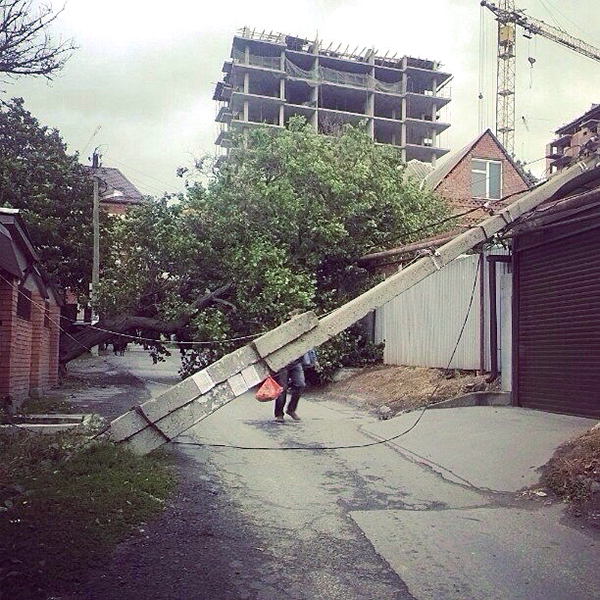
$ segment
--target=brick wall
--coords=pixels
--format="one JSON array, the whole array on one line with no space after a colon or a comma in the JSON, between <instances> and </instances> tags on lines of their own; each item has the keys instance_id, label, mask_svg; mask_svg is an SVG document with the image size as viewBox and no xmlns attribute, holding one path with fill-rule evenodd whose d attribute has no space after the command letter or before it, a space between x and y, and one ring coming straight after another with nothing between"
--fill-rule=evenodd
<instances>
[{"instance_id":1,"label":"brick wall","mask_svg":"<svg viewBox=\"0 0 600 600\"><path fill-rule=\"evenodd\" d=\"M100 202L100 207L111 215L117 215L121 216L126 214L132 207L132 205L125 204L121 203L114 203L105 200Z\"/></svg>"},{"instance_id":2,"label":"brick wall","mask_svg":"<svg viewBox=\"0 0 600 600\"><path fill-rule=\"evenodd\" d=\"M50 340L49 331L45 324L45 299L37 292L33 292L32 297L31 322L31 358L29 394L34 397L39 396L48 387L49 367L49 346Z\"/></svg>"},{"instance_id":3,"label":"brick wall","mask_svg":"<svg viewBox=\"0 0 600 600\"><path fill-rule=\"evenodd\" d=\"M10 397L18 401L25 399L29 394L31 366L32 332L32 322L18 317L15 313L14 320L13 334L11 342L12 349L11 354L10 379Z\"/></svg>"},{"instance_id":4,"label":"brick wall","mask_svg":"<svg viewBox=\"0 0 600 600\"><path fill-rule=\"evenodd\" d=\"M49 341L48 383L48 387L53 387L59 384L59 348L60 332L59 328L60 318L60 307L51 301L50 306Z\"/></svg>"},{"instance_id":5,"label":"brick wall","mask_svg":"<svg viewBox=\"0 0 600 600\"><path fill-rule=\"evenodd\" d=\"M53 300L49 301L49 311L50 321L45 326L45 301L37 290L32 292L31 318L27 320L17 316L18 282L15 278L9 283L0 278L0 399L10 398L14 407L18 407L28 395L37 396L58 383L58 367L59 333L57 324L59 320L59 308Z\"/></svg>"},{"instance_id":6,"label":"brick wall","mask_svg":"<svg viewBox=\"0 0 600 600\"><path fill-rule=\"evenodd\" d=\"M11 361L12 347L11 341L13 336L17 302L16 287L11 283L15 280L7 274L2 273L3 277L0 280L0 399L6 399L10 394ZM10 281L5 281L4 277Z\"/></svg>"},{"instance_id":7,"label":"brick wall","mask_svg":"<svg viewBox=\"0 0 600 600\"><path fill-rule=\"evenodd\" d=\"M501 197L517 192L526 190L528 187L518 172L489 134L484 134L471 150L436 188L438 194L449 200L455 214L464 212L479 205L482 201L473 199L471 195L471 162L472 158L502 161L502 180ZM470 213L463 221L467 224L480 221L488 215L482 210ZM515 200L510 198L505 201L497 203L497 207Z\"/></svg>"}]
</instances>

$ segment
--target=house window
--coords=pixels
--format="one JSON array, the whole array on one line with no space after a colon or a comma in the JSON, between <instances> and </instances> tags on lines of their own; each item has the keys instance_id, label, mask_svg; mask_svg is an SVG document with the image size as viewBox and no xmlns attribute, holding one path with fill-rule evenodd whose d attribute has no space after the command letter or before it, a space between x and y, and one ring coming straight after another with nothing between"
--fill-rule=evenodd
<instances>
[{"instance_id":1,"label":"house window","mask_svg":"<svg viewBox=\"0 0 600 600\"><path fill-rule=\"evenodd\" d=\"M472 193L472 198L495 199L500 199L502 187L502 163L498 161L472 159L471 173Z\"/></svg>"},{"instance_id":2,"label":"house window","mask_svg":"<svg viewBox=\"0 0 600 600\"><path fill-rule=\"evenodd\" d=\"M46 328L50 328L50 305L48 301L45 301L44 306L44 327Z\"/></svg>"},{"instance_id":3,"label":"house window","mask_svg":"<svg viewBox=\"0 0 600 600\"><path fill-rule=\"evenodd\" d=\"M17 303L17 316L22 319L29 321L31 316L31 296L32 296L31 292L23 288L19 288L18 298Z\"/></svg>"}]
</instances>

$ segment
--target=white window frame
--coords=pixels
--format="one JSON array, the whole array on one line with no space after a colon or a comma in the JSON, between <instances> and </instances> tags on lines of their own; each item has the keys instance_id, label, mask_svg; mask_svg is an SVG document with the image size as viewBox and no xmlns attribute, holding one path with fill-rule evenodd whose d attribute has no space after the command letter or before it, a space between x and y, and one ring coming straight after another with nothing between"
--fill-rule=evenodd
<instances>
[{"instance_id":1,"label":"white window frame","mask_svg":"<svg viewBox=\"0 0 600 600\"><path fill-rule=\"evenodd\" d=\"M503 161L499 160L496 160L471 157L471 175L476 174L480 175L483 178L485 178L485 196L472 196L472 198L490 199L490 164L500 164L500 192L499 196L502 197L503 179ZM476 161L485 163L485 170L475 169L472 161ZM472 178L471 180L471 193L472 191Z\"/></svg>"}]
</instances>

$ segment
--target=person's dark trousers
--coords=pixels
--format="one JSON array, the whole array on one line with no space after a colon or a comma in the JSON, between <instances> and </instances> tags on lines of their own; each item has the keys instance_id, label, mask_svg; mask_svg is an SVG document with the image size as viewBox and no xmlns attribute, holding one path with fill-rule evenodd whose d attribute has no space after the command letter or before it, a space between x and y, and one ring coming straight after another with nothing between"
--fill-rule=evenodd
<instances>
[{"instance_id":1,"label":"person's dark trousers","mask_svg":"<svg viewBox=\"0 0 600 600\"><path fill-rule=\"evenodd\" d=\"M306 387L305 382L304 371L301 363L299 362L287 366L282 369L276 374L275 378L282 387L284 391L275 399L275 417L284 416L284 411L288 388L291 392L291 397L286 412L291 413L296 411L300 397Z\"/></svg>"}]
</instances>

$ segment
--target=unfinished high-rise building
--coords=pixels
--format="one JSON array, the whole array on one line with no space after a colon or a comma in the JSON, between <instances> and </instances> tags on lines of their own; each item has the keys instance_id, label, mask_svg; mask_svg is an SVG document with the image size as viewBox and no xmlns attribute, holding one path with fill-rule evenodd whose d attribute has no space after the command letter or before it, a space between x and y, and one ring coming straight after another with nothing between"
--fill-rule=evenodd
<instances>
[{"instance_id":1,"label":"unfinished high-rise building","mask_svg":"<svg viewBox=\"0 0 600 600\"><path fill-rule=\"evenodd\" d=\"M293 115L302 115L319 133L330 134L345 123L365 123L372 139L377 143L397 147L404 161L415 159L433 164L448 151L440 145L440 136L450 125L441 118L440 110L450 102L450 74L440 70L439 62L408 57L381 55L372 49L348 51L285 34L258 32L244 27L234 36L230 60L224 61L224 79L217 83L213 98L219 103L216 121L221 125L216 145L227 150L232 146L231 132L259 125L284 128Z\"/></svg>"}]
</instances>

